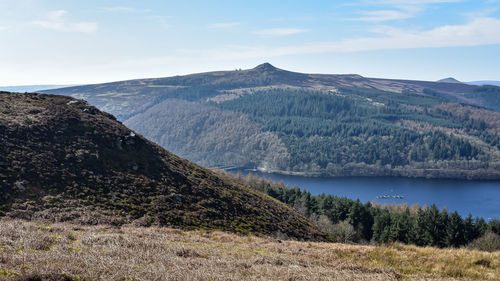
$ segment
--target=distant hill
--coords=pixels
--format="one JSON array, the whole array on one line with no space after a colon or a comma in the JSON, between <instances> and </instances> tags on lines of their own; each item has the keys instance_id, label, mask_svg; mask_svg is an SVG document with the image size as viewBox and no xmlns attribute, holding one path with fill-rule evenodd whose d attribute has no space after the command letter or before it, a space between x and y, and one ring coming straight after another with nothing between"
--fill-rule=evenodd
<instances>
[{"instance_id":1,"label":"distant hill","mask_svg":"<svg viewBox=\"0 0 500 281\"><path fill-rule=\"evenodd\" d=\"M83 99L96 106L115 115L126 124L174 153L205 166L247 166L261 170L304 175L333 176L407 176L411 177L500 179L500 112L491 111L479 106L500 110L500 87L436 82L367 78L354 74L342 75L308 74L286 71L265 63L252 69L232 71L221 71L163 78L143 79L74 87L45 91L50 93L64 94Z\"/></svg>"},{"instance_id":2,"label":"distant hill","mask_svg":"<svg viewBox=\"0 0 500 281\"><path fill-rule=\"evenodd\" d=\"M448 78L442 79L437 81L437 82L446 83L463 83L459 81L454 78L450 77Z\"/></svg>"},{"instance_id":3,"label":"distant hill","mask_svg":"<svg viewBox=\"0 0 500 281\"><path fill-rule=\"evenodd\" d=\"M485 85L496 86L500 86L500 81L474 81L470 82L467 82L467 84L476 85L481 85L481 86Z\"/></svg>"},{"instance_id":4,"label":"distant hill","mask_svg":"<svg viewBox=\"0 0 500 281\"><path fill-rule=\"evenodd\" d=\"M178 157L140 136L117 121L112 115L102 112L83 101L63 96L36 94L20 94L0 92L0 185L0 215L28 219L44 219L52 221L71 221L90 224L105 223L116 224L133 223L143 225L167 225L191 229L200 228L217 229L245 233L273 234L280 233L299 239L324 239L321 233L310 223L289 207L265 195Z\"/></svg>"},{"instance_id":5,"label":"distant hill","mask_svg":"<svg viewBox=\"0 0 500 281\"><path fill-rule=\"evenodd\" d=\"M69 95L87 100L100 108L117 116L120 120L124 120L153 105L157 100L167 97L169 93L174 92L181 87L199 87L199 97L225 89L237 89L272 86L289 86L313 89L364 88L399 93L410 93L431 96L446 100L481 106L495 110L500 111L500 87L486 90L481 86L462 83L448 83L424 81L370 78L354 74L337 75L333 74L307 74L287 71L275 67L268 63L264 63L252 69L232 71L219 71L162 78L141 79L61 88L42 91L48 93ZM194 99L197 97L192 95L188 99Z\"/></svg>"},{"instance_id":6,"label":"distant hill","mask_svg":"<svg viewBox=\"0 0 500 281\"><path fill-rule=\"evenodd\" d=\"M75 85L25 85L23 86L0 86L0 91L17 92L33 92L46 90L59 88L73 86Z\"/></svg>"}]
</instances>

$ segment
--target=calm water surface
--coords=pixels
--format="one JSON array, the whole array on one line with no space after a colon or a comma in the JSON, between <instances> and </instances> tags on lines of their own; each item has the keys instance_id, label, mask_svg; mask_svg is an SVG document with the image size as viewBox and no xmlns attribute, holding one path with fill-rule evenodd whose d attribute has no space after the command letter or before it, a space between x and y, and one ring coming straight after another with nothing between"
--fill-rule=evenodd
<instances>
[{"instance_id":1,"label":"calm water surface","mask_svg":"<svg viewBox=\"0 0 500 281\"><path fill-rule=\"evenodd\" d=\"M251 171L251 173L275 181L282 181L289 186L296 185L316 195L322 193L343 196L353 199L359 199L363 202L372 201L377 201L381 203L401 203L405 202L409 205L413 204L428 205L435 203L440 209L447 207L448 211L457 211L463 216L467 216L470 212L474 217L478 216L487 219L500 219L500 181L473 181L451 180L417 179L380 177L376 178L321 178L271 174ZM402 195L404 199L375 199L384 195ZM241 171L245 176L249 171Z\"/></svg>"}]
</instances>

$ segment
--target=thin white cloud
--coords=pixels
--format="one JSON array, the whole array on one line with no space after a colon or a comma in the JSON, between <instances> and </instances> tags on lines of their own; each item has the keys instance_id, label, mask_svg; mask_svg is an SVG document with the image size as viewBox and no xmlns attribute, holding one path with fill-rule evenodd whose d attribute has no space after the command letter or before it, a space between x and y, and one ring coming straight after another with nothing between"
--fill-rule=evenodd
<instances>
[{"instance_id":1,"label":"thin white cloud","mask_svg":"<svg viewBox=\"0 0 500 281\"><path fill-rule=\"evenodd\" d=\"M220 22L218 23L213 23L208 25L209 28L216 29L224 29L233 28L242 24L239 22Z\"/></svg>"},{"instance_id":2,"label":"thin white cloud","mask_svg":"<svg viewBox=\"0 0 500 281\"><path fill-rule=\"evenodd\" d=\"M172 27L169 22L168 19L172 18L169 16L161 16L155 15L148 17L151 19L161 26L162 28L167 29L171 28Z\"/></svg>"},{"instance_id":3,"label":"thin white cloud","mask_svg":"<svg viewBox=\"0 0 500 281\"><path fill-rule=\"evenodd\" d=\"M472 11L464 13L465 16L469 18L490 17L489 16L497 11L498 11L499 8L494 8L484 9L480 10Z\"/></svg>"},{"instance_id":4,"label":"thin white cloud","mask_svg":"<svg viewBox=\"0 0 500 281\"><path fill-rule=\"evenodd\" d=\"M301 17L295 19L298 21L313 21L314 19L314 17L306 16L307 17Z\"/></svg>"},{"instance_id":5,"label":"thin white cloud","mask_svg":"<svg viewBox=\"0 0 500 281\"><path fill-rule=\"evenodd\" d=\"M98 24L95 22L72 22L65 19L65 17L68 12L64 10L58 10L56 11L50 12L45 20L34 21L33 24L37 25L44 28L53 30L69 32L73 32L92 33L98 31Z\"/></svg>"},{"instance_id":6,"label":"thin white cloud","mask_svg":"<svg viewBox=\"0 0 500 281\"><path fill-rule=\"evenodd\" d=\"M307 29L289 28L272 28L270 29L266 29L253 31L252 33L257 35L270 36L281 36L292 35L307 32L309 31Z\"/></svg>"},{"instance_id":7,"label":"thin white cloud","mask_svg":"<svg viewBox=\"0 0 500 281\"><path fill-rule=\"evenodd\" d=\"M452 3L462 2L465 0L361 0L357 1L352 1L345 3L339 4L340 7L348 7L353 6L366 8L367 6L380 7L384 7L384 8L388 7L391 9L396 8L400 8L415 7L422 8L430 5Z\"/></svg>"},{"instance_id":8,"label":"thin white cloud","mask_svg":"<svg viewBox=\"0 0 500 281\"><path fill-rule=\"evenodd\" d=\"M462 2L462 0L374 0L369 2L379 4L384 4L403 5L417 5L430 4L451 3Z\"/></svg>"},{"instance_id":9,"label":"thin white cloud","mask_svg":"<svg viewBox=\"0 0 500 281\"><path fill-rule=\"evenodd\" d=\"M149 9L141 9L125 6L116 6L112 7L103 7L102 9L106 11L113 12L135 12L144 13L151 12L151 10Z\"/></svg>"},{"instance_id":10,"label":"thin white cloud","mask_svg":"<svg viewBox=\"0 0 500 281\"><path fill-rule=\"evenodd\" d=\"M230 46L222 49L202 50L186 50L182 51L185 55L205 57L211 57L217 59L237 59L262 58L289 55L331 53L352 52L401 49L426 48L461 47L500 44L500 19L484 17L486 18L478 18L461 25L447 25L424 31L420 31L390 28L383 28L378 31L378 36L355 38L350 38L334 42L324 42L276 47L262 46Z\"/></svg>"},{"instance_id":11,"label":"thin white cloud","mask_svg":"<svg viewBox=\"0 0 500 281\"><path fill-rule=\"evenodd\" d=\"M403 11L393 10L377 10L375 11L368 11L360 12L361 16L356 18L350 18L350 20L355 20L373 22L379 22L395 20L402 20L414 17L416 12L412 10Z\"/></svg>"},{"instance_id":12,"label":"thin white cloud","mask_svg":"<svg viewBox=\"0 0 500 281\"><path fill-rule=\"evenodd\" d=\"M429 6L437 4L460 2L464 0L364 0L366 1L356 2L354 5L374 6L380 9L357 12L359 16L346 19L348 20L354 20L370 22L381 22L395 20L403 20L416 17L421 12L427 9Z\"/></svg>"},{"instance_id":13,"label":"thin white cloud","mask_svg":"<svg viewBox=\"0 0 500 281\"><path fill-rule=\"evenodd\" d=\"M0 26L0 31L3 31L9 29L9 27L5 26Z\"/></svg>"}]
</instances>

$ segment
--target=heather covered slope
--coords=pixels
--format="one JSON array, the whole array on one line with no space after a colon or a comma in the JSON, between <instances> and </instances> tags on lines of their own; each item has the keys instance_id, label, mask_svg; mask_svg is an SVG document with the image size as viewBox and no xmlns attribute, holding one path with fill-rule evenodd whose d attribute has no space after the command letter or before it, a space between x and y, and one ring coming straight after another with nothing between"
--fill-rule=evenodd
<instances>
[{"instance_id":1,"label":"heather covered slope","mask_svg":"<svg viewBox=\"0 0 500 281\"><path fill-rule=\"evenodd\" d=\"M143 225L155 224L189 228L218 229L243 233L251 232L265 234L283 233L291 237L302 239L324 239L316 228L290 208L266 196L178 157L170 153L127 128L108 114L100 111L83 101L63 96L36 94L23 94L0 92L0 184L0 215L30 219L45 219L55 221L71 221L90 224L103 223L121 224L131 222Z\"/></svg>"}]
</instances>

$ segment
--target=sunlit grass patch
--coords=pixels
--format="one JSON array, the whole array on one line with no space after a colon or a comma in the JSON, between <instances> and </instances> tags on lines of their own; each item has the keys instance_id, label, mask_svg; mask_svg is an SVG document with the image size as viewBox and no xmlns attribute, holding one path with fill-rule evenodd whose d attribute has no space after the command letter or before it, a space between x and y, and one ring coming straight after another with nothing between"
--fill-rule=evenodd
<instances>
[{"instance_id":1,"label":"sunlit grass patch","mask_svg":"<svg viewBox=\"0 0 500 281\"><path fill-rule=\"evenodd\" d=\"M500 252L491 253L464 249L440 249L428 247L423 248L398 244L393 245L370 247L361 250L357 248L340 249L334 249L333 252L340 258L347 259L360 264L372 267L376 267L380 266L393 268L399 273L405 276L435 276L453 278L464 278L480 280L487 279L495 279L500 277Z\"/></svg>"}]
</instances>

